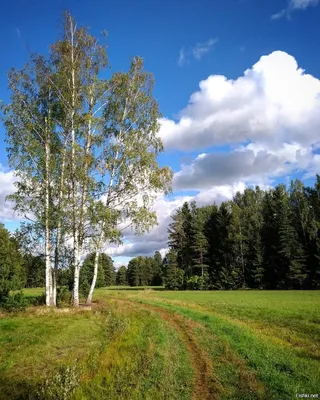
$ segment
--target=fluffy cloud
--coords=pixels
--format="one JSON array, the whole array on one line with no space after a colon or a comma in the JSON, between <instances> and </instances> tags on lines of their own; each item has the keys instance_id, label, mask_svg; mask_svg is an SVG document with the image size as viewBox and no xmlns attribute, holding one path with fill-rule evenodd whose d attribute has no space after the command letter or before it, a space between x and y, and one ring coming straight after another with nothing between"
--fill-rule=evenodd
<instances>
[{"instance_id":1,"label":"fluffy cloud","mask_svg":"<svg viewBox=\"0 0 320 400\"><path fill-rule=\"evenodd\" d=\"M201 154L189 165L183 167L179 172L175 174L173 182L176 189L181 190L191 189L198 190L209 188L217 185L232 184L237 181L241 180L246 183L250 184L257 183L269 183L271 178L289 174L296 169L305 169L308 167L310 156L312 157L312 149L301 149L298 144L285 144L278 148L265 150L262 146L252 144L247 145L249 146L241 147L232 152L224 153Z\"/></svg>"},{"instance_id":2,"label":"fluffy cloud","mask_svg":"<svg viewBox=\"0 0 320 400\"><path fill-rule=\"evenodd\" d=\"M293 56L281 51L277 51L262 57L252 68L245 71L244 75L235 80L228 79L224 76L213 75L200 82L200 90L191 95L188 106L181 112L179 122L168 119L162 119L160 133L166 147L187 150L205 148L209 146L250 141L277 145L285 142L309 145L318 140L320 124L320 80L305 73L298 65Z\"/></svg>"}]
</instances>

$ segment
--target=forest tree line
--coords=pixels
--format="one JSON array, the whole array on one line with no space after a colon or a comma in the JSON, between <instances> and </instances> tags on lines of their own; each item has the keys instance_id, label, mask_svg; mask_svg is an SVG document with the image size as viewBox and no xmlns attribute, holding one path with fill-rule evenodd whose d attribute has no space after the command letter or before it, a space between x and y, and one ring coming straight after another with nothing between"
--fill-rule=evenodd
<instances>
[{"instance_id":1,"label":"forest tree line","mask_svg":"<svg viewBox=\"0 0 320 400\"><path fill-rule=\"evenodd\" d=\"M242 194L237 192L232 201L223 202L220 206L214 204L198 208L195 202L186 203L173 214L169 230L169 251L166 257L166 269L165 273L166 287L172 289L239 289L243 288L262 289L316 289L320 287L320 176L317 175L314 186L304 186L300 180L292 181L289 188L282 184L264 192L258 186L253 189L248 187Z\"/></svg>"},{"instance_id":2,"label":"forest tree line","mask_svg":"<svg viewBox=\"0 0 320 400\"><path fill-rule=\"evenodd\" d=\"M96 287L119 285L128 286L164 286L168 289L187 289L191 290L218 289L230 290L243 289L320 289L320 176L317 175L314 186L305 186L298 180L291 183L289 188L282 184L272 189L264 191L258 187L245 189L244 193L237 193L231 201L223 202L219 207L215 204L202 207L198 207L194 201L189 204L185 202L172 216L172 221L168 229L169 251L163 260L159 250L152 257L138 256L129 261L128 267L122 265L116 272L112 258L103 253L100 254ZM1 286L0 295L8 295L9 290L25 287L42 287L45 283L45 255L33 255L30 249L35 247L35 243L27 240L26 232L21 228L12 235L0 224L0 245ZM83 261L80 278L80 294L86 296L94 273L95 253L89 253ZM58 270L58 286L73 287L72 255L68 267Z\"/></svg>"}]
</instances>

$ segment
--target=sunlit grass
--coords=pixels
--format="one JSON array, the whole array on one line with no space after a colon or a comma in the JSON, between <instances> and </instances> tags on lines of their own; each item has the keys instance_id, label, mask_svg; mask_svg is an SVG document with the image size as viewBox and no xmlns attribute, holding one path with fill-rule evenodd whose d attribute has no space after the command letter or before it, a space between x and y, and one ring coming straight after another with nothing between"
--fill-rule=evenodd
<instances>
[{"instance_id":1,"label":"sunlit grass","mask_svg":"<svg viewBox=\"0 0 320 400\"><path fill-rule=\"evenodd\" d=\"M212 382L215 398L244 400L293 399L297 393L319 393L319 343L320 293L315 291L285 291L273 292L253 291L169 292L160 287L125 289L121 287L97 289L94 300L101 299L102 303L90 309L65 309L60 312L42 307L31 308L25 313L1 316L0 323L0 392L5 398L26 400L31 392L42 386L45 378L52 376L60 365L72 365L78 368L80 375L80 382L73 398L78 399L186 399L192 399L194 373L187 341L182 338L174 323L166 318L157 310L158 306L172 316L173 321L181 318L212 366ZM43 288L24 289L26 297L33 297L43 294Z\"/></svg>"},{"instance_id":2,"label":"sunlit grass","mask_svg":"<svg viewBox=\"0 0 320 400\"><path fill-rule=\"evenodd\" d=\"M211 356L217 367L217 375L225 390L222 398L240 398L291 399L298 393L317 393L319 386L320 367L319 360L319 321L320 299L319 292L306 291L282 292L239 291L235 292L168 292L145 291L147 292L131 293L109 292L110 296L127 296L133 300L158 306L181 314L188 318L201 323L207 333L199 332L199 340ZM236 379L243 374L247 377L247 388L240 388L244 378ZM256 388L250 395L251 384ZM98 292L97 296L103 295ZM250 377L250 373L255 375Z\"/></svg>"},{"instance_id":3,"label":"sunlit grass","mask_svg":"<svg viewBox=\"0 0 320 400\"><path fill-rule=\"evenodd\" d=\"M41 307L31 309L26 313L6 316L0 319L0 399L24 399L35 398L35 393L43 383L47 377L52 377L60 365L76 366L81 375L80 384L73 398L80 399L168 399L189 399L192 385L192 370L188 361L188 354L173 327L169 325L154 312L136 310L129 305L125 306L110 302L102 307L96 307L92 310L84 309L76 310L71 308L63 313Z\"/></svg>"}]
</instances>

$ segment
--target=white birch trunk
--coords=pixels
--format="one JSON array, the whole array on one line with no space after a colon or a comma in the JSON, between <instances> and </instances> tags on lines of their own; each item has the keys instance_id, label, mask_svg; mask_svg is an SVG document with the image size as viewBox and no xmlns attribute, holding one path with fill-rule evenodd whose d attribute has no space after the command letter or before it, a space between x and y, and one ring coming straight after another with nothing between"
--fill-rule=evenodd
<instances>
[{"instance_id":1,"label":"white birch trunk","mask_svg":"<svg viewBox=\"0 0 320 400\"><path fill-rule=\"evenodd\" d=\"M98 249L95 254L94 267L94 272L92 281L89 292L86 302L87 305L90 305L92 301L93 294L95 287L98 273L99 261L100 249Z\"/></svg>"},{"instance_id":2,"label":"white birch trunk","mask_svg":"<svg viewBox=\"0 0 320 400\"><path fill-rule=\"evenodd\" d=\"M87 198L88 184L88 167L89 169L88 161L88 157L90 149L91 143L91 137L92 133L91 130L92 126L91 117L88 122L87 133L86 143L84 157L83 178L81 194L81 205L80 209L79 228L79 235L81 239L81 243L78 244L82 252L83 243L84 239L84 233L85 211ZM94 88L92 86L91 90L91 94L89 102L89 114L92 118L93 98L93 92Z\"/></svg>"},{"instance_id":3,"label":"white birch trunk","mask_svg":"<svg viewBox=\"0 0 320 400\"><path fill-rule=\"evenodd\" d=\"M73 252L74 252L74 278L73 297L73 305L76 307L80 306L79 305L79 286L80 270L79 257L79 253L78 240L75 240ZM77 237L78 233L78 231L76 228L76 232L75 236Z\"/></svg>"},{"instance_id":4,"label":"white birch trunk","mask_svg":"<svg viewBox=\"0 0 320 400\"><path fill-rule=\"evenodd\" d=\"M51 305L51 273L50 252L50 244L49 239L50 241L50 236L48 230L48 226L46 226L45 233L45 257L46 285L45 289L46 293L46 305L49 306Z\"/></svg>"},{"instance_id":5,"label":"white birch trunk","mask_svg":"<svg viewBox=\"0 0 320 400\"><path fill-rule=\"evenodd\" d=\"M86 303L88 305L90 305L92 300L93 294L95 287L97 278L98 270L98 265L99 255L101 251L101 247L103 242L104 236L104 229L105 221L102 222L102 223L100 235L98 240L98 244L97 249L95 254L94 271L93 277ZM114 180L115 172L115 166L114 166L110 177L110 181L108 186L106 204L108 205L109 199L110 201L110 196ZM125 119L127 112L127 106L128 98L127 96L125 103L125 105L122 118L122 124ZM118 161L119 151L117 151L115 157L115 161ZM122 135L122 129L120 129L118 139L119 141Z\"/></svg>"},{"instance_id":6,"label":"white birch trunk","mask_svg":"<svg viewBox=\"0 0 320 400\"><path fill-rule=\"evenodd\" d=\"M54 305L56 305L57 283L57 274L59 263L59 252L61 241L61 218L62 206L63 192L64 178L66 158L66 147L67 139L65 141L62 158L61 172L60 181L60 186L58 202L58 210L59 214L58 217L57 232L55 248L55 258L54 262L53 281L53 299Z\"/></svg>"},{"instance_id":7,"label":"white birch trunk","mask_svg":"<svg viewBox=\"0 0 320 400\"><path fill-rule=\"evenodd\" d=\"M80 276L79 253L79 234L77 216L77 192L75 170L75 145L76 145L74 117L75 117L75 80L74 57L74 36L75 30L72 19L70 17L71 50L71 82L72 86L71 91L71 113L70 117L71 127L71 170L72 192L72 211L73 233L73 253L74 275L73 300L73 305L77 308L79 305L79 280Z\"/></svg>"},{"instance_id":8,"label":"white birch trunk","mask_svg":"<svg viewBox=\"0 0 320 400\"><path fill-rule=\"evenodd\" d=\"M50 203L49 194L49 169L50 153L50 149L48 141L48 138L46 138L45 149L45 209L45 260L46 282L46 305L51 307L52 303L52 280L51 267L50 252L51 248L50 243L50 238L49 215L49 201Z\"/></svg>"},{"instance_id":9,"label":"white birch trunk","mask_svg":"<svg viewBox=\"0 0 320 400\"><path fill-rule=\"evenodd\" d=\"M103 241L104 236L103 234L103 230L102 228L98 243L97 248L95 253L94 268L93 278L91 284L88 296L86 302L87 305L90 305L92 301L93 294L95 287L98 273L99 263L99 256L101 252L101 249Z\"/></svg>"}]
</instances>

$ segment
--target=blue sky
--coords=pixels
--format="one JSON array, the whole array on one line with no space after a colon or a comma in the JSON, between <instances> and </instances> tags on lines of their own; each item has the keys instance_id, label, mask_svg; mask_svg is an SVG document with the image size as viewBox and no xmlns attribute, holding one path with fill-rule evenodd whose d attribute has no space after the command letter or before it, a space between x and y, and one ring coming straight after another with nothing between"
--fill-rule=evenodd
<instances>
[{"instance_id":1,"label":"blue sky","mask_svg":"<svg viewBox=\"0 0 320 400\"><path fill-rule=\"evenodd\" d=\"M235 191L256 183L266 187L282 182L288 183L291 177L299 176L309 183L320 165L317 134L320 126L319 92L320 64L319 39L320 1L316 0L161 0L117 0L82 0L20 1L3 2L0 19L0 99L8 101L7 74L10 67L22 67L29 57L29 52L47 53L49 44L54 42L61 31L61 11L69 9L80 25L90 26L92 34L97 35L105 28L108 32L108 55L113 71L128 69L130 57L139 55L145 59L145 69L154 73L156 83L155 92L163 117L160 133L165 145L165 152L158 161L163 165L170 165L176 174L174 180L174 195L169 198L160 197L155 205L160 223L149 235L138 238L128 234L125 245L111 251L117 263L126 262L136 254L149 254L166 247L166 230L171 211L193 196L201 204L230 198ZM12 190L13 174L7 167L4 139L4 129L0 125L0 217L10 230L19 225L3 198Z\"/></svg>"}]
</instances>

